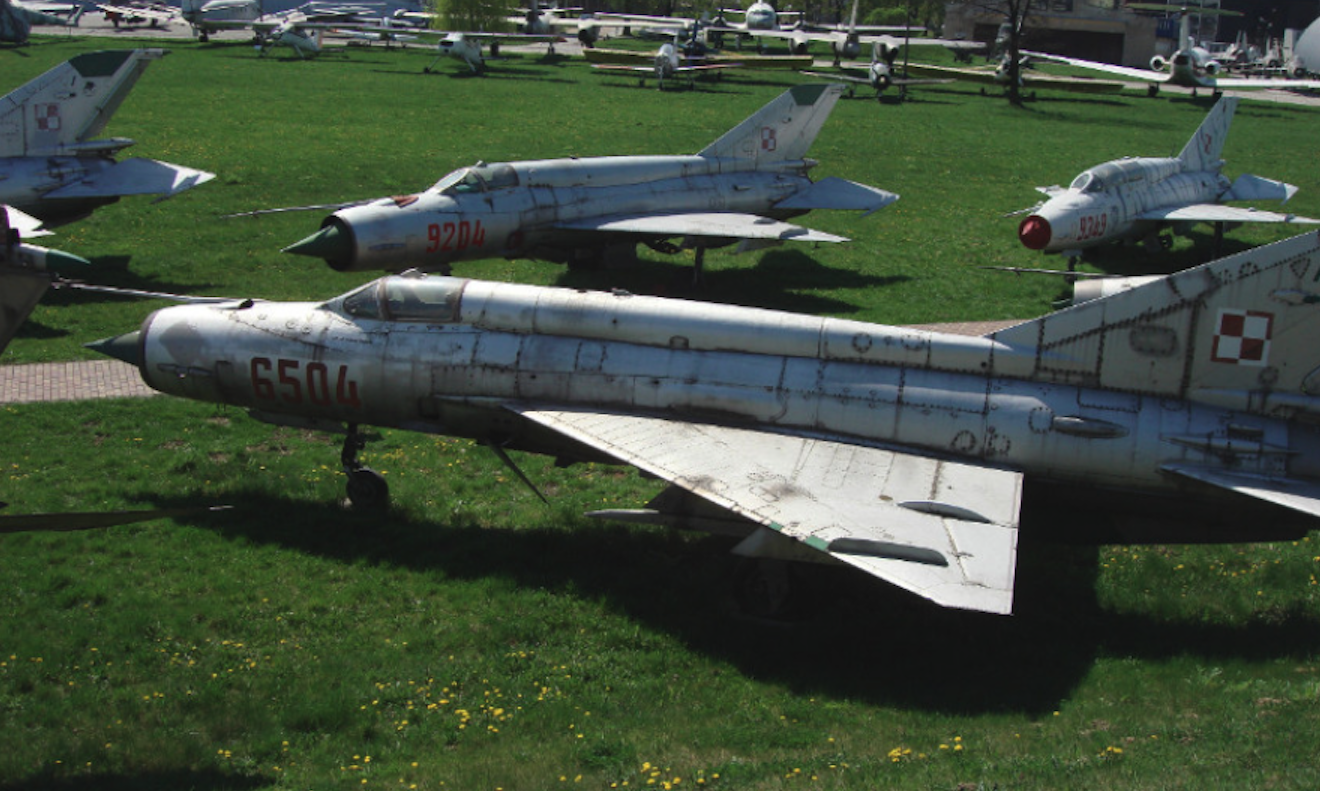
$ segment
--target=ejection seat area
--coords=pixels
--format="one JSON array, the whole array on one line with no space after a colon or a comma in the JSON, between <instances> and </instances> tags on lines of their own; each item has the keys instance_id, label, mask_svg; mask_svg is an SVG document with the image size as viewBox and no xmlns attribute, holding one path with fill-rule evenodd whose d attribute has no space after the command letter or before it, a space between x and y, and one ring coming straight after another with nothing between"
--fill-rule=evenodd
<instances>
[{"instance_id":1,"label":"ejection seat area","mask_svg":"<svg viewBox=\"0 0 1320 791\"><path fill-rule=\"evenodd\" d=\"M345 314L359 318L434 324L451 323L458 320L459 303L465 281L442 277L422 277L392 276L379 279L345 296L341 302Z\"/></svg>"}]
</instances>

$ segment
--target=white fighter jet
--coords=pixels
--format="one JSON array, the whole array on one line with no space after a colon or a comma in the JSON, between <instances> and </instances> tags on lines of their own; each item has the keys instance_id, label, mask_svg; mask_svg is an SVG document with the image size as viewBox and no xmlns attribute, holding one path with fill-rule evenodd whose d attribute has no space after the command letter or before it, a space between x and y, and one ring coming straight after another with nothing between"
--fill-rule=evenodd
<instances>
[{"instance_id":1,"label":"white fighter jet","mask_svg":"<svg viewBox=\"0 0 1320 791\"><path fill-rule=\"evenodd\" d=\"M0 203L11 205L53 226L80 219L98 207L112 203L126 195L155 194L164 199L214 178L214 174L141 157L117 162L112 156L135 142L125 138L96 139L150 62L167 54L159 49L93 52L78 55L0 98Z\"/></svg>"},{"instance_id":2,"label":"white fighter jet","mask_svg":"<svg viewBox=\"0 0 1320 791\"><path fill-rule=\"evenodd\" d=\"M1238 99L1225 96L1219 100L1179 154L1173 158L1127 158L1103 163L1080 173L1066 189L1056 186L1036 188L1050 199L1034 208L1018 229L1020 242L1030 249L1078 257L1083 249L1111 242L1154 239L1161 227L1170 226L1180 234L1198 223L1214 223L1220 231L1224 225L1251 222L1312 224L1320 221L1299 216L1224 205L1224 201L1269 200L1287 201L1298 188L1282 182L1245 173L1232 183L1220 172L1224 164L1221 155Z\"/></svg>"},{"instance_id":3,"label":"white fighter jet","mask_svg":"<svg viewBox=\"0 0 1320 791\"><path fill-rule=\"evenodd\" d=\"M1099 71L1149 83L1148 92L1151 96L1157 95L1160 83L1190 88L1195 92L1199 89L1208 89L1219 95L1224 89L1304 88L1311 89L1320 88L1320 80L1273 78L1228 78L1219 76L1225 69L1206 49L1197 46L1190 33L1190 18L1192 13L1208 13L1210 9L1183 8L1180 13L1179 49L1167 61L1161 56L1153 56L1150 70L1092 61L1035 51L1022 51L1032 57Z\"/></svg>"},{"instance_id":4,"label":"white fighter jet","mask_svg":"<svg viewBox=\"0 0 1320 791\"><path fill-rule=\"evenodd\" d=\"M670 485L644 509L602 511L596 516L704 530L741 538L740 555L852 566L944 606L996 613L1012 611L1020 510L1026 497L1057 497L1076 513L1131 508L1128 541L1294 540L1320 524L1319 292L1320 234L1306 233L981 337L954 336L913 329L698 302L418 275L388 276L321 304L244 301L163 308L134 331L91 346L138 366L146 384L167 394L242 407L273 423L348 432L341 458L355 505L384 504L385 480L358 461L364 425L473 437L488 444L512 466L505 449L630 465ZM1178 519L1151 519L1155 507L1170 510Z\"/></svg>"},{"instance_id":5,"label":"white fighter jet","mask_svg":"<svg viewBox=\"0 0 1320 791\"><path fill-rule=\"evenodd\" d=\"M319 232L285 249L289 252L321 258L340 271L425 269L446 271L453 262L495 257L532 258L586 266L631 257L640 242L662 252L679 252L669 240L677 237L696 252L696 276L700 278L703 250L742 241L749 250L784 241L843 242L846 238L801 227L784 221L814 209L851 209L871 213L897 200L895 194L835 177L813 182L807 173L816 163L805 156L845 87L836 85L796 85L694 156L621 156L481 164L455 171L424 192L347 205L325 219Z\"/></svg>"}]
</instances>

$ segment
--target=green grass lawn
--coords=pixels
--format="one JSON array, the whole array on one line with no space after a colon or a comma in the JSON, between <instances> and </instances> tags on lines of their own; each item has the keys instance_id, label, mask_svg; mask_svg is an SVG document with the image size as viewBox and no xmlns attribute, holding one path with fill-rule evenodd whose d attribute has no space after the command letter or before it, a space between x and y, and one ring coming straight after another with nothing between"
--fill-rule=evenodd
<instances>
[{"instance_id":1,"label":"green grass lawn","mask_svg":"<svg viewBox=\"0 0 1320 791\"><path fill-rule=\"evenodd\" d=\"M478 445L391 430L371 441L363 459L388 476L395 505L386 517L344 510L337 438L255 423L240 410L163 398L4 407L3 497L15 512L232 503L233 512L83 533L0 536L0 790L352 788L1095 789L1317 788L1313 745L1320 733L1320 547L1314 541L1231 547L1069 547L1022 535L1016 616L1000 618L944 611L879 585L841 579L818 618L786 625L755 622L734 613L727 586L734 566L723 540L589 522L583 510L641 505L658 487L628 470L518 459L552 502L546 507ZM366 281L278 251L316 229L321 212L223 221L228 212L419 191L452 169L475 162L581 155L695 152L793 83L794 75L755 71L664 93L566 61L516 56L473 79L455 62L423 75L430 52L356 48L311 62L257 56L247 45L169 42L174 55L152 65L105 133L139 140L131 152L216 172L216 180L161 204L128 198L46 241L94 260L88 281L172 291L290 299L325 299ZM854 238L854 243L707 257L706 299L891 323L1030 317L1050 310L1059 282L987 271L986 266L1059 266L1019 246L1009 212L1036 204L1035 186L1069 182L1078 171L1116 156L1176 154L1209 108L1203 99L1047 95L1019 110L963 85L924 87L900 107L859 98L839 104L812 151L818 170L893 190L903 199L871 217L816 212L804 224ZM1230 178L1247 171L1299 185L1291 210L1320 217L1317 111L1244 100L1225 151ZM62 292L49 295L4 355L6 364L94 357L81 343L136 327L154 303ZM577 274L543 263L491 261L458 266L461 276L675 294L688 259L647 254L638 269ZM0 90L8 90L76 53L112 42L59 38L0 53ZM1162 256L1110 251L1088 266L1117 271L1167 270L1204 260L1209 231ZM1241 228L1229 234L1231 251L1287 236L1285 228Z\"/></svg>"}]
</instances>

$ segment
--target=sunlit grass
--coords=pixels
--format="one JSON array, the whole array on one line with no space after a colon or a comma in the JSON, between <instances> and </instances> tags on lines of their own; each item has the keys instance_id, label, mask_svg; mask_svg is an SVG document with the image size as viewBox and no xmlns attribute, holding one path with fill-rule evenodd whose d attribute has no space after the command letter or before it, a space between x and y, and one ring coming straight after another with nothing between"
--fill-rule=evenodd
<instances>
[{"instance_id":1,"label":"sunlit grass","mask_svg":"<svg viewBox=\"0 0 1320 791\"><path fill-rule=\"evenodd\" d=\"M1245 547L1060 548L1023 534L1016 616L1001 619L945 611L879 585L844 580L803 623L763 624L735 615L727 586L734 565L722 540L590 522L584 510L641 506L659 487L627 470L517 458L552 503L547 508L486 450L469 442L387 430L371 440L363 459L387 475L395 504L386 516L344 510L338 437L264 426L237 410L165 399L4 406L0 491L15 512L234 504L232 512L83 533L0 536L0 788L785 789L1316 788L1313 754L1320 700L1320 548L1313 540ZM320 214L221 222L215 215L244 209L325 202L421 189L452 168L483 159L696 151L792 83L791 75L749 74L674 94L611 84L576 63L519 56L482 79L420 73L429 53L363 50L313 63L256 57L248 47L181 44L149 70L106 133L139 139L135 152L217 172L217 180L160 205L129 198L49 240L98 261L88 280L172 290L292 299L327 298L363 281L277 251L315 228ZM983 271L983 265L1055 265L1019 247L1006 212L1035 203L1034 185L1059 183L1105 158L1176 151L1207 109L1185 100L1054 98L1015 111L964 86L921 89L902 107L860 99L840 103L813 151L821 175L838 175L901 192L899 203L869 218L819 212L806 224L856 239L851 245L711 256L706 298L896 323L1033 316L1048 310L1059 284ZM1226 151L1230 175L1248 171L1298 184L1295 212L1320 213L1315 112L1244 102ZM48 299L5 356L6 363L82 356L80 343L136 326L151 304L59 293ZM459 267L468 276L673 293L685 261L648 255L642 268L583 275L535 262L483 262ZM93 44L59 39L0 56L6 88ZM1279 229L1238 229L1239 245L1281 237ZM1181 244L1161 267L1192 261L1192 247Z\"/></svg>"}]
</instances>

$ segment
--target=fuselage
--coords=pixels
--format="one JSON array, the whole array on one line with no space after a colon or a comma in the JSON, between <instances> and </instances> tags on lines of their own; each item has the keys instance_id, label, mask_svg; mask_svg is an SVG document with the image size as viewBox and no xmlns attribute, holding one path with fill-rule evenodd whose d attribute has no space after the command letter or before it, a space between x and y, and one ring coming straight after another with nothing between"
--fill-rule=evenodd
<instances>
[{"instance_id":1,"label":"fuselage","mask_svg":"<svg viewBox=\"0 0 1320 791\"><path fill-rule=\"evenodd\" d=\"M1019 238L1027 248L1048 252L1075 251L1100 244L1145 236L1158 223L1139 219L1143 213L1156 209L1217 202L1231 185L1217 170L1187 171L1177 158L1129 158L1111 161L1087 170L1077 176L1067 190L1053 196L1022 222L1019 228Z\"/></svg>"},{"instance_id":2,"label":"fuselage","mask_svg":"<svg viewBox=\"0 0 1320 791\"><path fill-rule=\"evenodd\" d=\"M251 302L164 308L149 317L139 334L141 368L147 384L168 394L247 407L265 416L400 428L498 441L505 446L574 458L575 450L539 433L503 405L520 402L616 413L660 414L684 421L748 426L771 432L818 436L1025 472L1042 480L1154 493L1175 491L1176 484L1159 470L1166 463L1217 464L1234 471L1315 479L1320 469L1320 435L1295 423L1181 400L1032 380L1039 354L985 338L956 336L857 322L691 302L443 278L387 277L325 304Z\"/></svg>"},{"instance_id":3,"label":"fuselage","mask_svg":"<svg viewBox=\"0 0 1320 791\"><path fill-rule=\"evenodd\" d=\"M421 194L382 199L337 211L322 223L322 232L289 250L322 257L336 270L444 269L454 262L493 257L534 257L564 262L577 245L598 244L602 234L576 224L600 218L699 212L744 212L784 219L804 212L773 210L776 203L812 183L806 175L811 161L760 163L750 159L726 159L695 156L626 156L499 163L459 169Z\"/></svg>"}]
</instances>

